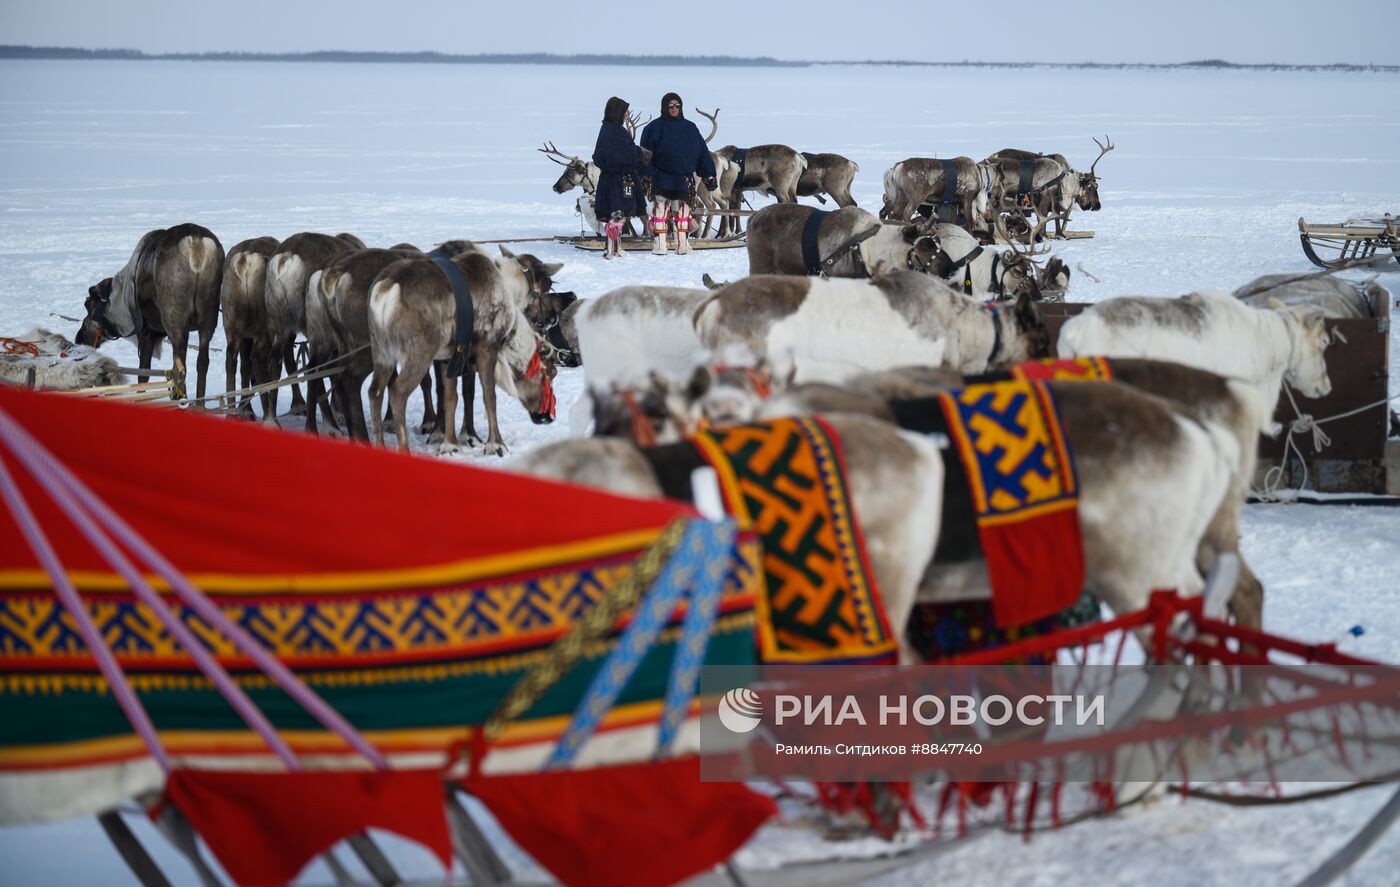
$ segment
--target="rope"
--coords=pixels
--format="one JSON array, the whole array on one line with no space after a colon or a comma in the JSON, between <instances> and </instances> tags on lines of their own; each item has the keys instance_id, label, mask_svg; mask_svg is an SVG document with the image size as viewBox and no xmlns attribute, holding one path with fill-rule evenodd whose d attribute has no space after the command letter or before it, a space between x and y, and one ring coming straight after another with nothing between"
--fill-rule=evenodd
<instances>
[{"instance_id":1,"label":"rope","mask_svg":"<svg viewBox=\"0 0 1400 887\"><path fill-rule=\"evenodd\" d=\"M259 394L276 389L332 376L344 371L345 367L336 365L361 352L368 349L370 345L366 344L336 356L316 366L302 368L293 374L274 382L263 383L249 387L201 397L188 398L172 401L177 407L214 400L236 399ZM225 411L232 411L236 406L227 406Z\"/></svg>"},{"instance_id":2,"label":"rope","mask_svg":"<svg viewBox=\"0 0 1400 887\"><path fill-rule=\"evenodd\" d=\"M0 337L0 346L6 354L25 355L35 357L41 356L41 352L36 343L9 337Z\"/></svg>"},{"instance_id":3,"label":"rope","mask_svg":"<svg viewBox=\"0 0 1400 887\"><path fill-rule=\"evenodd\" d=\"M1266 471L1263 489L1259 496L1261 500L1274 503L1292 501L1295 497L1283 497L1279 495L1279 489L1289 458L1290 451L1295 455L1303 470L1302 480L1296 488L1289 488L1293 492L1300 492L1307 487L1309 472L1306 459L1294 439L1294 434L1312 434L1314 452L1318 453L1331 443L1331 438L1320 428L1323 424L1352 416L1399 399L1400 395L1391 396L1339 414L1319 419L1301 411L1296 403L1291 386L1285 385L1284 389L1296 417L1290 424L1284 446L1284 451L1279 463Z\"/></svg>"}]
</instances>

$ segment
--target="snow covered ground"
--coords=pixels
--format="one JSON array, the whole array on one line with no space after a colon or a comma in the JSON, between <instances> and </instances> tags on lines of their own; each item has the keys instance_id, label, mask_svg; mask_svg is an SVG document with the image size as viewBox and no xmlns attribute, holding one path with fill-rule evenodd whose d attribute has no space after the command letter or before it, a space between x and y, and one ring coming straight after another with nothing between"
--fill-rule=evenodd
<instances>
[{"instance_id":1,"label":"snow covered ground","mask_svg":"<svg viewBox=\"0 0 1400 887\"><path fill-rule=\"evenodd\" d=\"M427 246L448 238L526 238L578 232L572 199L549 191L560 169L532 150L547 139L569 152L589 155L606 97L620 94L642 113L655 113L660 94L675 89L694 107L723 109L715 145L777 142L848 155L862 166L853 190L862 207L879 208L882 170L908 155L983 155L1006 146L1060 152L1085 169L1096 153L1089 136L1110 134L1118 148L1099 163L1104 211L1074 218L1097 237L1055 246L1075 271L1069 298L1086 302L1128 293L1175 295L1206 286L1231 289L1263 273L1311 271L1297 244L1296 219L1327 222L1400 210L1400 107L1394 75L1367 73L866 68L748 69L0 61L0 335L47 325L72 336L88 285L120 268L144 231L192 220L213 229L226 247L254 235L350 231L378 247L405 240ZM1274 884L1297 878L1344 840L1390 793L1376 789L1303 806L1248 811L1170 800L1133 815L1038 836L1031 846L1001 834L978 839L880 883L888 887L950 878L969 883ZM1267 628L1393 663L1400 659L1400 515L1394 509L1271 505L1246 508L1244 552L1267 586ZM134 884L91 821L0 830L0 885ZM511 246L566 265L557 285L588 297L631 282L699 286L702 273L729 280L746 273L743 249L610 262L566 245L546 242ZM516 453L565 435L564 423L534 427L517 404L502 397L503 435ZM1349 877L1349 884L1391 884L1400 854L1400 830L1392 830ZM583 388L580 370L562 370L557 382L563 416ZM395 843L395 860L422 878L434 877L424 854ZM1400 342L1392 339L1391 392L1400 391ZM152 841L183 884L194 874ZM221 352L211 366L210 390L224 390ZM123 365L135 365L134 346L107 346ZM325 884L329 872L315 868L304 880ZM1400 296L1400 274L1381 278Z\"/></svg>"}]
</instances>

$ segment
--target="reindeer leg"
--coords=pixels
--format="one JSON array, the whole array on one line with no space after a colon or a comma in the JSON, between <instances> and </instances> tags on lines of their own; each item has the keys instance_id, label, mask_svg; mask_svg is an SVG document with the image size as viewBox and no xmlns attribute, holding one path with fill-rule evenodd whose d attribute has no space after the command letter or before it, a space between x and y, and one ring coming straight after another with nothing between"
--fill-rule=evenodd
<instances>
[{"instance_id":1,"label":"reindeer leg","mask_svg":"<svg viewBox=\"0 0 1400 887\"><path fill-rule=\"evenodd\" d=\"M307 381L305 430L310 434L319 434L317 419L317 410L326 402L327 396L321 379ZM309 352L308 361L308 366L319 366L323 359L317 351Z\"/></svg>"},{"instance_id":2,"label":"reindeer leg","mask_svg":"<svg viewBox=\"0 0 1400 887\"><path fill-rule=\"evenodd\" d=\"M485 455L505 456L506 450L497 424L495 374L499 348L489 348L480 343L476 350L477 371L481 378L483 400L488 423L488 439L484 446Z\"/></svg>"},{"instance_id":3,"label":"reindeer leg","mask_svg":"<svg viewBox=\"0 0 1400 887\"><path fill-rule=\"evenodd\" d=\"M362 392L366 374L360 365L353 365L346 370L345 377L347 420L349 434L352 439L364 441L368 440L362 396Z\"/></svg>"},{"instance_id":4,"label":"reindeer leg","mask_svg":"<svg viewBox=\"0 0 1400 887\"><path fill-rule=\"evenodd\" d=\"M174 398L182 400L188 397L187 384L187 370L186 359L188 343L188 332L181 332L170 338L172 350L172 393Z\"/></svg>"},{"instance_id":5,"label":"reindeer leg","mask_svg":"<svg viewBox=\"0 0 1400 887\"><path fill-rule=\"evenodd\" d=\"M457 387L456 380L446 376L446 362L438 361L434 364L435 374L442 382L442 392L441 411L445 420L443 439L437 452L441 455L452 455L460 452L456 430L455 416L457 405Z\"/></svg>"},{"instance_id":6,"label":"reindeer leg","mask_svg":"<svg viewBox=\"0 0 1400 887\"><path fill-rule=\"evenodd\" d=\"M256 373L252 364L254 352L252 338L245 337L239 342L238 349L239 362L241 366L241 387L245 389L253 387ZM237 414L249 419L253 418L252 401L252 396L245 394L240 397L237 407Z\"/></svg>"},{"instance_id":7,"label":"reindeer leg","mask_svg":"<svg viewBox=\"0 0 1400 887\"><path fill-rule=\"evenodd\" d=\"M373 374L369 394L370 398L371 420L373 425L374 439L379 446L384 446L384 396L385 388L389 385L395 374L395 367L391 364L383 364L376 362L373 369Z\"/></svg>"},{"instance_id":8,"label":"reindeer leg","mask_svg":"<svg viewBox=\"0 0 1400 887\"><path fill-rule=\"evenodd\" d=\"M424 403L424 417L419 429L420 434L428 435L432 433L437 423L437 414L434 408L433 390L435 382L426 374L420 382L420 389ZM441 404L441 396L439 392L438 403Z\"/></svg>"},{"instance_id":9,"label":"reindeer leg","mask_svg":"<svg viewBox=\"0 0 1400 887\"><path fill-rule=\"evenodd\" d=\"M203 398L206 392L207 374L210 362L210 348L213 329L203 329L199 331L200 339L197 354L197 382L196 393L199 398ZM199 409L204 409L204 401L200 399L197 404Z\"/></svg>"},{"instance_id":10,"label":"reindeer leg","mask_svg":"<svg viewBox=\"0 0 1400 887\"><path fill-rule=\"evenodd\" d=\"M154 347L154 340L150 333L143 330L137 335L138 365L141 369L150 369ZM143 384L148 381L149 375L138 374L138 382Z\"/></svg>"},{"instance_id":11,"label":"reindeer leg","mask_svg":"<svg viewBox=\"0 0 1400 887\"><path fill-rule=\"evenodd\" d=\"M433 367L432 377L437 399L438 408L430 424L425 417L424 426L429 428L428 439L429 444L441 444L446 438L446 426L455 421L455 398L453 405L453 411L449 414L445 390L454 384L445 378L446 364L435 360Z\"/></svg>"},{"instance_id":12,"label":"reindeer leg","mask_svg":"<svg viewBox=\"0 0 1400 887\"><path fill-rule=\"evenodd\" d=\"M476 384L476 368L474 364L469 364L462 378L462 394L464 409L460 438L470 447L475 447L484 445L474 426L474 404Z\"/></svg>"},{"instance_id":13,"label":"reindeer leg","mask_svg":"<svg viewBox=\"0 0 1400 887\"><path fill-rule=\"evenodd\" d=\"M241 338L235 335L228 335L225 356L225 395L221 401L221 408L227 413L231 413L234 402L231 392L235 391L238 386L237 371L242 344Z\"/></svg>"},{"instance_id":14,"label":"reindeer leg","mask_svg":"<svg viewBox=\"0 0 1400 887\"><path fill-rule=\"evenodd\" d=\"M398 438L398 447L401 452L409 452L409 434L407 424L407 403L409 395L416 389L418 380L427 372L432 360L431 353L424 356L415 355L405 360L401 371L390 387L390 400L394 415L395 428Z\"/></svg>"},{"instance_id":15,"label":"reindeer leg","mask_svg":"<svg viewBox=\"0 0 1400 887\"><path fill-rule=\"evenodd\" d=\"M284 347L282 359L286 372L289 377L295 374L297 370L294 345L289 340ZM291 385L292 402L290 409L290 415L299 415L305 408L305 401L300 390L300 385Z\"/></svg>"}]
</instances>

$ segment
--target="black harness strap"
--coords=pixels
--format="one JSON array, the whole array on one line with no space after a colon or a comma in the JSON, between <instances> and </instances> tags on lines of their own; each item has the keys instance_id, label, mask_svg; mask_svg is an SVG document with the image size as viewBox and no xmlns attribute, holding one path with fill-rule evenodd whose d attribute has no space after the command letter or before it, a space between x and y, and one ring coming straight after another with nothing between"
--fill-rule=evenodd
<instances>
[{"instance_id":1,"label":"black harness strap","mask_svg":"<svg viewBox=\"0 0 1400 887\"><path fill-rule=\"evenodd\" d=\"M802 260L806 275L819 275L823 270L819 242L820 229L826 217L834 211L813 210L804 224L801 239Z\"/></svg>"},{"instance_id":2,"label":"black harness strap","mask_svg":"<svg viewBox=\"0 0 1400 887\"><path fill-rule=\"evenodd\" d=\"M940 206L953 205L957 198L958 177L956 164L953 160L941 159L939 161L943 169L943 192L940 202Z\"/></svg>"},{"instance_id":3,"label":"black harness strap","mask_svg":"<svg viewBox=\"0 0 1400 887\"><path fill-rule=\"evenodd\" d=\"M1020 159L1019 166L1019 180L1017 192L1018 196L1021 196L1033 193L1033 173L1034 159Z\"/></svg>"},{"instance_id":4,"label":"black harness strap","mask_svg":"<svg viewBox=\"0 0 1400 887\"><path fill-rule=\"evenodd\" d=\"M1003 340L1002 321L998 312L992 305L988 305L987 309L992 315L994 334L994 340L992 349L987 360L988 365L991 365L996 359L1002 348Z\"/></svg>"},{"instance_id":5,"label":"black harness strap","mask_svg":"<svg viewBox=\"0 0 1400 887\"><path fill-rule=\"evenodd\" d=\"M735 180L737 189L744 185L746 162L747 154L749 149L745 148L735 148L730 159L738 166L738 174Z\"/></svg>"},{"instance_id":6,"label":"black harness strap","mask_svg":"<svg viewBox=\"0 0 1400 887\"><path fill-rule=\"evenodd\" d=\"M933 562L943 564L970 561L982 557L969 478L956 447L950 445L943 450L945 471L939 538ZM949 435L949 427L940 401L936 397L910 400L894 400L889 402L899 428L917 433Z\"/></svg>"},{"instance_id":7,"label":"black harness strap","mask_svg":"<svg viewBox=\"0 0 1400 887\"><path fill-rule=\"evenodd\" d=\"M809 170L815 160L815 155L808 152L799 152L802 157L807 161ZM823 205L825 205L827 201L823 195L819 193L812 195Z\"/></svg>"},{"instance_id":8,"label":"black harness strap","mask_svg":"<svg viewBox=\"0 0 1400 887\"><path fill-rule=\"evenodd\" d=\"M467 356L471 349L474 320L474 308L468 283L460 268L451 260L441 257L436 257L431 260L444 274L451 288L455 306L455 327L452 352L447 369L447 375L451 378L459 377L465 372Z\"/></svg>"}]
</instances>

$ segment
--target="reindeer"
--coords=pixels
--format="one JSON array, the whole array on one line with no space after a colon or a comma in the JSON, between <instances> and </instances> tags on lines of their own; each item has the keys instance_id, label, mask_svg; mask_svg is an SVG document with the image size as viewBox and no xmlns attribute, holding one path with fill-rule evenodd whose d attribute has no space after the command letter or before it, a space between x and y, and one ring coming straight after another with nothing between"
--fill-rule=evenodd
<instances>
[{"instance_id":1,"label":"reindeer","mask_svg":"<svg viewBox=\"0 0 1400 887\"><path fill-rule=\"evenodd\" d=\"M713 292L695 313L694 322L701 343L712 351L740 345L775 364L790 356L798 380L840 381L862 371L912 364L947 367L964 373L977 373L1049 354L1049 334L1027 294L1010 303L985 305L926 275L909 271L893 271L867 282L753 275Z\"/></svg>"},{"instance_id":2,"label":"reindeer","mask_svg":"<svg viewBox=\"0 0 1400 887\"><path fill-rule=\"evenodd\" d=\"M1032 203L1040 219L1056 215L1055 237L1062 237L1071 211L1076 206L1087 211L1098 211L1101 207L1098 192L1097 161L1116 147L1108 136L1103 143L1093 138L1100 151L1088 173L1080 173L1073 169L1062 154L1045 155L1014 149L1003 149L988 157L987 162L992 167L994 187L999 185L1005 196ZM1021 181L1022 161L1029 161L1029 184Z\"/></svg>"},{"instance_id":3,"label":"reindeer","mask_svg":"<svg viewBox=\"0 0 1400 887\"><path fill-rule=\"evenodd\" d=\"M320 309L307 315L318 317L326 329L308 330L308 339L327 341L331 356L345 356L342 368L333 381L337 402L345 416L348 434L355 439L368 440L362 397L363 384L373 368L370 346L368 307L369 288L378 274L393 263L423 253L411 244L399 244L392 248L348 251L335 256L308 283L308 303L318 303ZM425 400L424 428L420 428L421 433L430 433L434 422L431 390L425 376L422 381ZM308 425L314 432L314 409L308 409Z\"/></svg>"},{"instance_id":4,"label":"reindeer","mask_svg":"<svg viewBox=\"0 0 1400 887\"><path fill-rule=\"evenodd\" d=\"M842 208L855 206L856 202L850 192L851 184L859 168L855 162L841 155L833 153L814 153L802 152L801 156L808 162L798 182L797 194L800 198L815 196L820 203L825 204L824 194L829 196Z\"/></svg>"},{"instance_id":5,"label":"reindeer","mask_svg":"<svg viewBox=\"0 0 1400 887\"><path fill-rule=\"evenodd\" d=\"M225 366L226 380L226 395L237 388L237 369L241 362L243 389L254 385L255 372L252 363L254 342L267 322L264 295L267 264L279 245L275 237L265 236L240 241L226 254L220 291L220 305L226 342ZM224 409L236 409L239 415L249 418L253 416L250 397L242 396L235 408L231 397L225 396ZM295 404L301 401L299 390L294 387ZM286 367L289 374L295 370L294 364Z\"/></svg>"},{"instance_id":6,"label":"reindeer","mask_svg":"<svg viewBox=\"0 0 1400 887\"><path fill-rule=\"evenodd\" d=\"M520 307L534 297L534 285L519 261L507 256L493 258L474 250L450 258L467 281L474 311L471 350L467 355L480 375L489 428L484 450L487 455L505 455L506 449L499 431L496 412L496 385L518 398L536 424L551 422L554 414L552 349L533 332ZM382 407L384 394L396 369L400 372L390 392L399 450L408 451L406 404L409 393L433 362L450 359L455 332L456 305L447 276L429 258L405 258L386 267L371 284L368 309L370 342L374 368L370 392L375 440L383 445ZM444 384L441 414L445 417L444 438L438 451L451 454L460 451L455 425L456 385Z\"/></svg>"},{"instance_id":7,"label":"reindeer","mask_svg":"<svg viewBox=\"0 0 1400 887\"><path fill-rule=\"evenodd\" d=\"M205 393L211 338L217 325L224 251L216 236L204 227L187 223L168 229L157 229L144 234L126 265L114 275L89 288L85 316L76 335L76 344L97 347L106 339L129 338L136 341L140 369L148 369L162 339L170 337L173 352L173 389L177 398L185 398L186 356L189 331L199 331L196 397L202 399ZM147 382L148 375L138 375L138 382Z\"/></svg>"},{"instance_id":8,"label":"reindeer","mask_svg":"<svg viewBox=\"0 0 1400 887\"><path fill-rule=\"evenodd\" d=\"M936 200L949 205L956 205L961 209L968 230L986 229L989 218L989 210L991 172L985 163L979 163L967 157L956 157L949 161L915 157L898 162L884 174L884 205L880 213L882 219L902 222L909 221L918 207ZM945 182L945 170L949 164L954 170L955 182Z\"/></svg>"},{"instance_id":9,"label":"reindeer","mask_svg":"<svg viewBox=\"0 0 1400 887\"><path fill-rule=\"evenodd\" d=\"M738 169L735 186L730 198L730 205L736 208L741 205L741 192L746 191L757 191L771 195L781 203L796 203L798 195L798 185L808 165L808 160L792 148L782 145L770 144L744 149L729 145L720 149L716 154L737 165Z\"/></svg>"},{"instance_id":10,"label":"reindeer","mask_svg":"<svg viewBox=\"0 0 1400 887\"><path fill-rule=\"evenodd\" d=\"M366 248L362 241L350 234L329 235L304 231L281 242L268 263L264 293L267 322L253 350L258 383L278 381L280 364L288 361L295 335L306 330L307 301L306 297L307 285L312 275L323 268L333 257L349 250ZM278 393L275 387L262 395L265 422L276 426ZM323 388L319 379L308 383L308 402L317 402L321 398L309 396L313 392L319 394ZM326 405L327 421L335 422Z\"/></svg>"}]
</instances>

